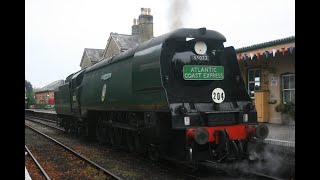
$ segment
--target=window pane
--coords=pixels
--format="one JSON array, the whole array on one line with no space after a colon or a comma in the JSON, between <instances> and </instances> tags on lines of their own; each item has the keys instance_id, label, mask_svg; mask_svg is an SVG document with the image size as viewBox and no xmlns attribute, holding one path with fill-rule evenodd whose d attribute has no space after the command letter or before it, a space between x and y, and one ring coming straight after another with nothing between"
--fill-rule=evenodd
<instances>
[{"instance_id":1,"label":"window pane","mask_svg":"<svg viewBox=\"0 0 320 180\"><path fill-rule=\"evenodd\" d=\"M255 82L255 88L253 89L257 90L260 90L260 82Z\"/></svg>"},{"instance_id":2,"label":"window pane","mask_svg":"<svg viewBox=\"0 0 320 180\"><path fill-rule=\"evenodd\" d=\"M284 94L283 99L284 103L287 102L291 101L290 100L290 91L286 90L284 90Z\"/></svg>"},{"instance_id":3,"label":"window pane","mask_svg":"<svg viewBox=\"0 0 320 180\"><path fill-rule=\"evenodd\" d=\"M291 93L291 102L295 103L295 90L292 90Z\"/></svg>"},{"instance_id":4,"label":"window pane","mask_svg":"<svg viewBox=\"0 0 320 180\"><path fill-rule=\"evenodd\" d=\"M255 77L260 77L260 70L256 70L255 73Z\"/></svg>"},{"instance_id":5,"label":"window pane","mask_svg":"<svg viewBox=\"0 0 320 180\"><path fill-rule=\"evenodd\" d=\"M254 81L254 71L253 70L249 70L249 81Z\"/></svg>"},{"instance_id":6,"label":"window pane","mask_svg":"<svg viewBox=\"0 0 320 180\"><path fill-rule=\"evenodd\" d=\"M249 91L254 91L254 83L249 83Z\"/></svg>"},{"instance_id":7,"label":"window pane","mask_svg":"<svg viewBox=\"0 0 320 180\"><path fill-rule=\"evenodd\" d=\"M289 77L287 76L283 76L283 83L284 87L283 85L284 89L289 89Z\"/></svg>"},{"instance_id":8,"label":"window pane","mask_svg":"<svg viewBox=\"0 0 320 180\"><path fill-rule=\"evenodd\" d=\"M295 89L295 75L291 75L290 78L290 89Z\"/></svg>"}]
</instances>

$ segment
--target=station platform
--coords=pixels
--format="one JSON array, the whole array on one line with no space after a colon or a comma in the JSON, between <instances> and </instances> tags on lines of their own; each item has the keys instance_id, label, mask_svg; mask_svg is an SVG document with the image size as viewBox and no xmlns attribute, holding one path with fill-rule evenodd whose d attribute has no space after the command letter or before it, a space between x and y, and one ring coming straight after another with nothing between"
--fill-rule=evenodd
<instances>
[{"instance_id":1,"label":"station platform","mask_svg":"<svg viewBox=\"0 0 320 180\"><path fill-rule=\"evenodd\" d=\"M25 180L32 180L28 171L25 166Z\"/></svg>"},{"instance_id":2,"label":"station platform","mask_svg":"<svg viewBox=\"0 0 320 180\"><path fill-rule=\"evenodd\" d=\"M271 139L277 139L287 141L295 142L295 125L288 125L276 124L269 123L265 124L267 125L269 129L269 133L268 138Z\"/></svg>"},{"instance_id":3,"label":"station platform","mask_svg":"<svg viewBox=\"0 0 320 180\"><path fill-rule=\"evenodd\" d=\"M295 147L295 125L274 124L272 123L266 123L264 124L268 126L269 132L268 137L263 141L268 144L281 145L279 146Z\"/></svg>"},{"instance_id":4,"label":"station platform","mask_svg":"<svg viewBox=\"0 0 320 180\"><path fill-rule=\"evenodd\" d=\"M52 114L56 114L57 113L53 110L49 110L39 109L25 109L25 110L37 112L40 112Z\"/></svg>"}]
</instances>

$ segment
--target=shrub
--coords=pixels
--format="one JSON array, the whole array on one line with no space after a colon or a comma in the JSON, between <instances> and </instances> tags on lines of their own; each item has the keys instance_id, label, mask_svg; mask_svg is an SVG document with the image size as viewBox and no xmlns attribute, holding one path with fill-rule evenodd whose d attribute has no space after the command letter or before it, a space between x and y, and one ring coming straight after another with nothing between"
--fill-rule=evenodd
<instances>
[{"instance_id":1,"label":"shrub","mask_svg":"<svg viewBox=\"0 0 320 180\"><path fill-rule=\"evenodd\" d=\"M284 114L288 114L290 116L295 120L295 103L291 102L289 102L285 104L283 103L281 103L275 107L276 112L279 112Z\"/></svg>"}]
</instances>

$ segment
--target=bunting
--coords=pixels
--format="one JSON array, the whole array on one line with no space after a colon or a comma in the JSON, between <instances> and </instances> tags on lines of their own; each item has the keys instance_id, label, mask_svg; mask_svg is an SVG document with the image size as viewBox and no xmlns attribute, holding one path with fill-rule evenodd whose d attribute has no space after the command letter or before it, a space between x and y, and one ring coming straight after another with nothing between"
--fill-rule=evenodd
<instances>
[{"instance_id":1,"label":"bunting","mask_svg":"<svg viewBox=\"0 0 320 180\"><path fill-rule=\"evenodd\" d=\"M268 58L269 52L270 51L265 51L266 58Z\"/></svg>"},{"instance_id":2,"label":"bunting","mask_svg":"<svg viewBox=\"0 0 320 180\"><path fill-rule=\"evenodd\" d=\"M275 49L271 50L273 51L273 57L275 57L275 53L278 51Z\"/></svg>"},{"instance_id":3,"label":"bunting","mask_svg":"<svg viewBox=\"0 0 320 180\"><path fill-rule=\"evenodd\" d=\"M268 57L269 59L271 51L270 53L267 49L266 51L262 53L261 52L253 53L249 53L247 56L247 53L242 53L244 54L239 53L237 56L239 60L242 59L247 60L247 58L250 58L252 61L255 55L258 58L256 59L260 59L261 55L263 55L264 54L267 59ZM294 47L295 48L294 46L291 46L286 49L285 47L280 48L283 56L285 55L285 51L289 51L292 55L293 51ZM272 56L270 57L275 57L278 51L280 52L280 50L276 49L272 49Z\"/></svg>"},{"instance_id":4,"label":"bunting","mask_svg":"<svg viewBox=\"0 0 320 180\"><path fill-rule=\"evenodd\" d=\"M293 46L290 46L289 49L289 50L291 54L293 50Z\"/></svg>"},{"instance_id":5,"label":"bunting","mask_svg":"<svg viewBox=\"0 0 320 180\"><path fill-rule=\"evenodd\" d=\"M285 48L283 48L285 47L281 48L283 56L285 53Z\"/></svg>"},{"instance_id":6,"label":"bunting","mask_svg":"<svg viewBox=\"0 0 320 180\"><path fill-rule=\"evenodd\" d=\"M244 60L246 60L246 53L243 54Z\"/></svg>"}]
</instances>

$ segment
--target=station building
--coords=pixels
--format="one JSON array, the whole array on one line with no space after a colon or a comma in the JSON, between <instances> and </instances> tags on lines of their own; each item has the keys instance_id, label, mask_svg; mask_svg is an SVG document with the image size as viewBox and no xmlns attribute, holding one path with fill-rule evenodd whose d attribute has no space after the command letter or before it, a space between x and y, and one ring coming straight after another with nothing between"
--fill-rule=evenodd
<instances>
[{"instance_id":1,"label":"station building","mask_svg":"<svg viewBox=\"0 0 320 180\"><path fill-rule=\"evenodd\" d=\"M131 34L123 34L112 32L110 34L106 45L104 49L99 49L85 48L81 60L80 65L81 69L91 66L100 61L110 59L114 56L120 53L136 47L141 43L150 39L153 38L153 17L151 14L151 8L141 8L141 13L138 17L133 19L133 24L131 27Z\"/></svg>"},{"instance_id":2,"label":"station building","mask_svg":"<svg viewBox=\"0 0 320 180\"><path fill-rule=\"evenodd\" d=\"M266 122L279 124L294 123L294 116L289 115L289 113L284 112L289 105L294 109L295 99L295 35L281 39L275 40L237 49L236 50L238 60L242 72L242 76L246 85L248 93L254 101L258 116L258 122Z\"/></svg>"},{"instance_id":3,"label":"station building","mask_svg":"<svg viewBox=\"0 0 320 180\"><path fill-rule=\"evenodd\" d=\"M35 97L36 104L48 104L53 105L54 103L54 92L58 90L59 86L63 84L64 82L64 80L57 80L47 85L42 88L35 90L34 89Z\"/></svg>"}]
</instances>

